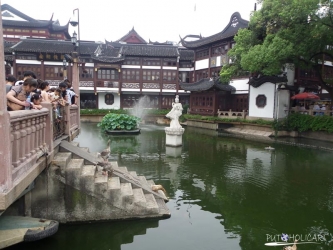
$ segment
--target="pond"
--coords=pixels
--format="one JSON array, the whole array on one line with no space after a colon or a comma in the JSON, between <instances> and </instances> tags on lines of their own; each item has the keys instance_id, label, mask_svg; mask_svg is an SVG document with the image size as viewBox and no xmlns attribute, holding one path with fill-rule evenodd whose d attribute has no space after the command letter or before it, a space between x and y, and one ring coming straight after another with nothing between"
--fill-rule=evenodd
<instances>
[{"instance_id":1,"label":"pond","mask_svg":"<svg viewBox=\"0 0 333 250\"><path fill-rule=\"evenodd\" d=\"M136 171L138 175L143 175L166 188L170 200L167 205L171 212L171 218L163 220L112 222L72 225L61 225L57 235L38 242L18 245L9 249L48 249L148 250L164 249L195 250L224 249L233 250L282 249L283 246L273 247L264 245L276 241L282 242L286 238L280 239L281 234L288 234L290 243L296 238L301 243L309 242L318 244L297 244L297 250L316 249L333 249L333 159L333 155L330 151L273 143L274 150L265 150L267 143L236 138L205 134L200 130L192 128L185 128L182 147L178 149L165 147L164 126L146 125L141 128L141 134L136 136L105 136L94 123L83 123L81 133L77 140L82 147L89 147L91 152L101 151L105 148L107 140L111 137L111 160L118 161L119 166L126 166L129 171Z\"/></svg>"}]
</instances>

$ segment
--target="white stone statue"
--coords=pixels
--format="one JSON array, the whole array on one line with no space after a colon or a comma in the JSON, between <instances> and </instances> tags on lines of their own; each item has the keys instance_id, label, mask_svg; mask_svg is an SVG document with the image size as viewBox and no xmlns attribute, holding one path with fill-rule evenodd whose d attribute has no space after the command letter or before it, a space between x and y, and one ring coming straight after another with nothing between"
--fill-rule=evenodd
<instances>
[{"instance_id":1,"label":"white stone statue","mask_svg":"<svg viewBox=\"0 0 333 250\"><path fill-rule=\"evenodd\" d=\"M179 103L179 97L180 96L176 95L175 102L172 103L172 107L171 111L167 114L166 113L166 117L170 118L171 120L170 124L170 128L182 128L182 127L179 122L179 118L182 114L182 109L183 111L182 105L183 104Z\"/></svg>"}]
</instances>

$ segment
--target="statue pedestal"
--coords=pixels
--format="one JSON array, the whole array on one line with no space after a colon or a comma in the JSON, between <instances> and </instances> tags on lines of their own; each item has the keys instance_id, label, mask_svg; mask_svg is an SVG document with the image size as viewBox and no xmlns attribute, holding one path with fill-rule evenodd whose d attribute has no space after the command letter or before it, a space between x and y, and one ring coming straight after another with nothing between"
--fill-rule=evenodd
<instances>
[{"instance_id":1,"label":"statue pedestal","mask_svg":"<svg viewBox=\"0 0 333 250\"><path fill-rule=\"evenodd\" d=\"M181 146L182 144L182 134L184 133L185 129L183 128L173 128L167 127L165 128L166 138L166 146L170 146L174 147Z\"/></svg>"},{"instance_id":2,"label":"statue pedestal","mask_svg":"<svg viewBox=\"0 0 333 250\"><path fill-rule=\"evenodd\" d=\"M176 147L166 146L166 156L168 156L176 158L181 156L182 151L182 147Z\"/></svg>"}]
</instances>

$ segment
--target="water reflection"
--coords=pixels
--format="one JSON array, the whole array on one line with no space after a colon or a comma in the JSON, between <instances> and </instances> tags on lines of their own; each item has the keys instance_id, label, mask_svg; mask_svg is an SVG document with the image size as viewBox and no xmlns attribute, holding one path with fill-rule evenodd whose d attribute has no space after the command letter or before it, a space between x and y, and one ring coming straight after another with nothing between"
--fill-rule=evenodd
<instances>
[{"instance_id":1,"label":"water reflection","mask_svg":"<svg viewBox=\"0 0 333 250\"><path fill-rule=\"evenodd\" d=\"M245 250L256 249L277 249L264 246L267 241L267 235L286 233L290 234L333 233L333 173L332 168L333 156L330 152L279 144L274 144L275 151L264 150L268 143L258 142L228 137L219 137L209 131L189 128L184 132L180 156L170 157L165 146L165 135L163 127L150 125L142 128L142 134L132 137L111 137L111 160L117 160L120 166L126 166L129 171L134 171L164 186L171 198L168 204L172 218L158 222L158 228L150 229L145 234L135 236L133 243L124 244L125 239L132 238L134 234L126 229L140 225L149 229L149 222L126 222L123 227L116 223L76 226L81 229L72 230L73 226L62 226L57 235L44 241L44 249L59 249L69 243L71 249L186 249L240 249ZM82 133L78 139L81 146L90 147L91 151L104 150L108 137L99 133L94 124L83 124ZM299 245L297 250L316 249L332 249L331 245L319 244L321 245ZM75 241L71 242L66 235L69 231L74 238L84 237L83 242ZM43 249L38 247L40 243L36 243L34 249ZM116 235L121 235L122 240L116 239ZM53 243L60 248L53 247Z\"/></svg>"}]
</instances>

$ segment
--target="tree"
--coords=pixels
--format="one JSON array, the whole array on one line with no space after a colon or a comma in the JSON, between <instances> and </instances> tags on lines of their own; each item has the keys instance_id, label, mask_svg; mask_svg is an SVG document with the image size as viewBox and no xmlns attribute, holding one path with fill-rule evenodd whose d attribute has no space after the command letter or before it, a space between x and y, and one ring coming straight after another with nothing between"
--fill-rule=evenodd
<instances>
[{"instance_id":1,"label":"tree","mask_svg":"<svg viewBox=\"0 0 333 250\"><path fill-rule=\"evenodd\" d=\"M260 10L252 13L250 20L248 29L240 29L235 37L236 45L228 53L233 63L223 66L220 75L222 83L228 83L231 78L240 71L247 71L262 75L275 75L280 74L285 65L293 65L298 68L315 70L319 75L321 87L329 92L333 101L333 76L330 70L321 63L324 61L333 61L333 1L329 0L310 0L259 0L258 3L262 5Z\"/></svg>"}]
</instances>

